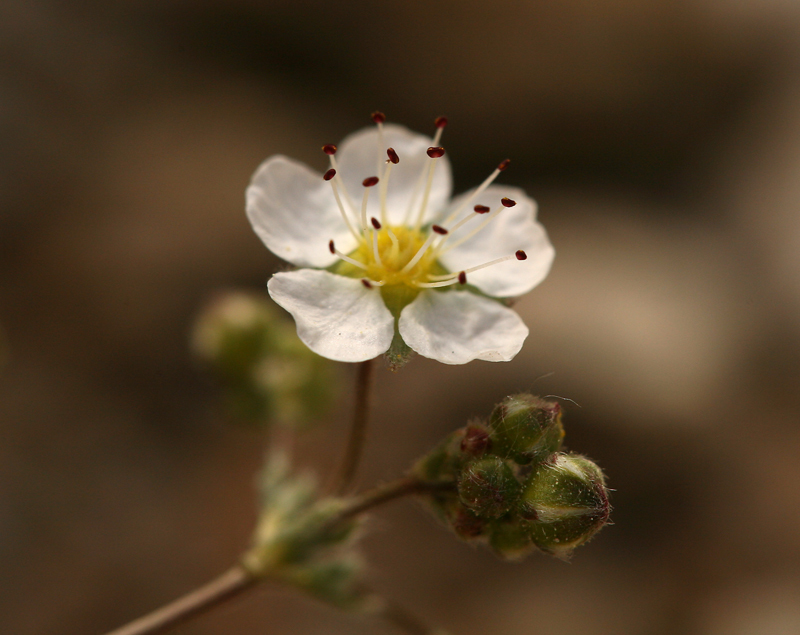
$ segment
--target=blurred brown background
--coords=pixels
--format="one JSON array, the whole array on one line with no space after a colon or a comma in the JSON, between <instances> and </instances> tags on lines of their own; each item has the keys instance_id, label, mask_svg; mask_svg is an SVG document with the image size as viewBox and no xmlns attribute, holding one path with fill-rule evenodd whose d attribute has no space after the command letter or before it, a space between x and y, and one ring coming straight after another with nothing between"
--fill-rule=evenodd
<instances>
[{"instance_id":1,"label":"blurred brown background","mask_svg":"<svg viewBox=\"0 0 800 635\"><path fill-rule=\"evenodd\" d=\"M437 439L513 391L569 396L583 407L566 406L567 444L602 464L614 488L615 522L567 564L540 555L513 565L457 542L411 501L381 510L364 545L375 587L455 634L787 635L800 632L800 436L797 413L800 406L800 3L776 0L659 0L397 3L240 0L80 2L4 0L0 6L0 325L10 357L0 372L0 632L14 635L103 633L222 573L247 544L254 519L252 482L263 451L263 435L224 421L213 387L191 361L186 338L194 314L211 293L230 286L261 290L278 264L253 234L243 214L243 190L259 162L279 151L324 168L320 147L366 124L374 108L415 130L430 131L437 115L451 118L444 137L460 192L476 184L506 155L514 161L502 182L523 186L536 198L558 254L551 277L517 304L532 333L514 362L447 367L418 358L399 374L380 372L378 411L360 480L363 486L395 476ZM282 588L269 587L181 630L186 635L286 633L392 633L381 622L344 615ZM329 471L350 410L345 395L326 429L315 430L298 448L303 461Z\"/></svg>"}]
</instances>

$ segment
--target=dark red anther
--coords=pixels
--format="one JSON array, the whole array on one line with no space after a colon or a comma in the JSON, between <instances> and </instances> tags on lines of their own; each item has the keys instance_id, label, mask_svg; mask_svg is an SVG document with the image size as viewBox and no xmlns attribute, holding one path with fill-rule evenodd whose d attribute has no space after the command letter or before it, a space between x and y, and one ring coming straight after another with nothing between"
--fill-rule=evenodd
<instances>
[{"instance_id":1,"label":"dark red anther","mask_svg":"<svg viewBox=\"0 0 800 635\"><path fill-rule=\"evenodd\" d=\"M499 171L503 171L507 168L510 163L510 159L505 159L499 164L497 168Z\"/></svg>"},{"instance_id":2,"label":"dark red anther","mask_svg":"<svg viewBox=\"0 0 800 635\"><path fill-rule=\"evenodd\" d=\"M467 283L467 277L466 272L462 271L458 274L458 278L459 284L463 285Z\"/></svg>"},{"instance_id":3,"label":"dark red anther","mask_svg":"<svg viewBox=\"0 0 800 635\"><path fill-rule=\"evenodd\" d=\"M377 176L373 176L367 178L363 180L362 185L365 187L371 187L375 185L379 182L379 178Z\"/></svg>"},{"instance_id":4,"label":"dark red anther","mask_svg":"<svg viewBox=\"0 0 800 635\"><path fill-rule=\"evenodd\" d=\"M522 261L527 259L527 255L525 251L521 250L519 250L515 252L516 259Z\"/></svg>"},{"instance_id":5,"label":"dark red anther","mask_svg":"<svg viewBox=\"0 0 800 635\"><path fill-rule=\"evenodd\" d=\"M427 152L428 156L432 158L439 158L444 156L445 152L444 148L439 146L440 147L428 147Z\"/></svg>"},{"instance_id":6,"label":"dark red anther","mask_svg":"<svg viewBox=\"0 0 800 635\"><path fill-rule=\"evenodd\" d=\"M322 145L322 150L325 154L330 155L335 155L337 151L337 146L333 144L327 144L323 146Z\"/></svg>"},{"instance_id":7,"label":"dark red anther","mask_svg":"<svg viewBox=\"0 0 800 635\"><path fill-rule=\"evenodd\" d=\"M381 223L374 217L371 218L371 223L376 230L380 230L381 228Z\"/></svg>"},{"instance_id":8,"label":"dark red anther","mask_svg":"<svg viewBox=\"0 0 800 635\"><path fill-rule=\"evenodd\" d=\"M396 152L393 148L389 147L387 151L388 160L393 164L398 164L399 162L399 158Z\"/></svg>"},{"instance_id":9,"label":"dark red anther","mask_svg":"<svg viewBox=\"0 0 800 635\"><path fill-rule=\"evenodd\" d=\"M516 205L516 201L506 197L505 197L501 199L501 201L502 205L508 208L513 207Z\"/></svg>"},{"instance_id":10,"label":"dark red anther","mask_svg":"<svg viewBox=\"0 0 800 635\"><path fill-rule=\"evenodd\" d=\"M431 229L436 233L442 235L446 235L449 233L448 230L440 226L436 225L432 225Z\"/></svg>"},{"instance_id":11,"label":"dark red anther","mask_svg":"<svg viewBox=\"0 0 800 635\"><path fill-rule=\"evenodd\" d=\"M362 284L368 289L372 289L374 287L368 279L361 279Z\"/></svg>"},{"instance_id":12,"label":"dark red anther","mask_svg":"<svg viewBox=\"0 0 800 635\"><path fill-rule=\"evenodd\" d=\"M335 249L335 245L334 240L331 239L329 242L329 249L332 254L335 254L336 250Z\"/></svg>"},{"instance_id":13,"label":"dark red anther","mask_svg":"<svg viewBox=\"0 0 800 635\"><path fill-rule=\"evenodd\" d=\"M327 170L323 177L324 181L329 181L334 177L336 173L336 169L330 168L332 169Z\"/></svg>"},{"instance_id":14,"label":"dark red anther","mask_svg":"<svg viewBox=\"0 0 800 635\"><path fill-rule=\"evenodd\" d=\"M436 118L434 123L436 128L442 128L446 127L448 123L448 119L445 117L441 116Z\"/></svg>"},{"instance_id":15,"label":"dark red anther","mask_svg":"<svg viewBox=\"0 0 800 635\"><path fill-rule=\"evenodd\" d=\"M477 205L474 207L474 211L479 214L484 214L489 212L490 208L486 206L482 205Z\"/></svg>"},{"instance_id":16,"label":"dark red anther","mask_svg":"<svg viewBox=\"0 0 800 635\"><path fill-rule=\"evenodd\" d=\"M371 114L371 118L373 122L377 124L381 124L385 122L386 118L385 114L379 111L376 111Z\"/></svg>"}]
</instances>

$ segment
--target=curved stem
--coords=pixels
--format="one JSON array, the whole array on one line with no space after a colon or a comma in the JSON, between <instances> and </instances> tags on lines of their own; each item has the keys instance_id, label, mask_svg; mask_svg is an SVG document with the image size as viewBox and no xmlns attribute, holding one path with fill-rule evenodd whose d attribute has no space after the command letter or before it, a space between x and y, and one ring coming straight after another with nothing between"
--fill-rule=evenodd
<instances>
[{"instance_id":1,"label":"curved stem","mask_svg":"<svg viewBox=\"0 0 800 635\"><path fill-rule=\"evenodd\" d=\"M235 566L214 580L171 603L164 606L159 609L107 634L108 635L154 635L164 633L188 621L194 617L208 611L241 594L257 584L257 579L252 576L242 567Z\"/></svg>"},{"instance_id":2,"label":"curved stem","mask_svg":"<svg viewBox=\"0 0 800 635\"><path fill-rule=\"evenodd\" d=\"M258 584L259 579L248 572L241 566L235 566L214 580L179 599L118 629L111 631L106 635L159 635L246 592ZM380 505L411 494L440 490L454 487L449 483L427 483L410 476L406 476L377 487L354 498L334 517L327 522L322 531Z\"/></svg>"},{"instance_id":3,"label":"curved stem","mask_svg":"<svg viewBox=\"0 0 800 635\"><path fill-rule=\"evenodd\" d=\"M374 381L374 360L367 360L359 364L357 372L355 398L355 405L353 415L353 420L347 445L339 474L335 482L334 494L343 495L353 482L363 450L367 429L372 388Z\"/></svg>"}]
</instances>

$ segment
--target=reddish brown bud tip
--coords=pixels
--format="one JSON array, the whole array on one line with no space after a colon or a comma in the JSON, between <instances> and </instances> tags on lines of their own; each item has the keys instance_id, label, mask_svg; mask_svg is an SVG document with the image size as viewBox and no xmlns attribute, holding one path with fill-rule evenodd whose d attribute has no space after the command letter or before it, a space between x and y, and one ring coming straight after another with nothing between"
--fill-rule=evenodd
<instances>
[{"instance_id":1,"label":"reddish brown bud tip","mask_svg":"<svg viewBox=\"0 0 800 635\"><path fill-rule=\"evenodd\" d=\"M442 128L446 127L448 123L448 119L445 117L441 116L436 118L434 123L435 123L436 128Z\"/></svg>"},{"instance_id":2,"label":"reddish brown bud tip","mask_svg":"<svg viewBox=\"0 0 800 635\"><path fill-rule=\"evenodd\" d=\"M335 245L334 240L330 240L329 243L329 249L332 254L335 254Z\"/></svg>"},{"instance_id":3,"label":"reddish brown bud tip","mask_svg":"<svg viewBox=\"0 0 800 635\"><path fill-rule=\"evenodd\" d=\"M379 182L379 178L377 176L373 176L367 178L363 180L362 185L365 187L371 187L375 185Z\"/></svg>"},{"instance_id":4,"label":"reddish brown bud tip","mask_svg":"<svg viewBox=\"0 0 800 635\"><path fill-rule=\"evenodd\" d=\"M466 272L462 271L458 274L458 278L459 284L463 285L467 283L467 277Z\"/></svg>"},{"instance_id":5,"label":"reddish brown bud tip","mask_svg":"<svg viewBox=\"0 0 800 635\"><path fill-rule=\"evenodd\" d=\"M327 170L323 177L324 181L329 181L334 177L336 173L336 169L330 168L332 169Z\"/></svg>"},{"instance_id":6,"label":"reddish brown bud tip","mask_svg":"<svg viewBox=\"0 0 800 635\"><path fill-rule=\"evenodd\" d=\"M371 223L376 230L380 230L381 228L381 223L374 217L371 218Z\"/></svg>"},{"instance_id":7,"label":"reddish brown bud tip","mask_svg":"<svg viewBox=\"0 0 800 635\"><path fill-rule=\"evenodd\" d=\"M479 214L484 214L489 212L490 208L486 206L482 205L477 205L474 207L474 211Z\"/></svg>"},{"instance_id":8,"label":"reddish brown bud tip","mask_svg":"<svg viewBox=\"0 0 800 635\"><path fill-rule=\"evenodd\" d=\"M371 114L371 118L373 122L377 124L381 124L385 122L386 118L385 114L379 111L376 111Z\"/></svg>"},{"instance_id":9,"label":"reddish brown bud tip","mask_svg":"<svg viewBox=\"0 0 800 635\"><path fill-rule=\"evenodd\" d=\"M391 163L395 164L399 163L399 158L396 152L393 148L391 148L391 147L387 149L387 153L388 159Z\"/></svg>"},{"instance_id":10,"label":"reddish brown bud tip","mask_svg":"<svg viewBox=\"0 0 800 635\"><path fill-rule=\"evenodd\" d=\"M516 201L513 200L505 197L501 199L501 201L502 205L508 208L513 207L516 205Z\"/></svg>"},{"instance_id":11,"label":"reddish brown bud tip","mask_svg":"<svg viewBox=\"0 0 800 635\"><path fill-rule=\"evenodd\" d=\"M510 159L505 159L498 165L497 169L501 171L503 171L507 168L510 163Z\"/></svg>"},{"instance_id":12,"label":"reddish brown bud tip","mask_svg":"<svg viewBox=\"0 0 800 635\"><path fill-rule=\"evenodd\" d=\"M325 154L330 155L335 155L337 151L337 146L333 144L327 144L323 146L322 145L322 150Z\"/></svg>"},{"instance_id":13,"label":"reddish brown bud tip","mask_svg":"<svg viewBox=\"0 0 800 635\"><path fill-rule=\"evenodd\" d=\"M445 235L449 233L448 230L440 226L436 225L432 225L431 229L436 233L441 235Z\"/></svg>"},{"instance_id":14,"label":"reddish brown bud tip","mask_svg":"<svg viewBox=\"0 0 800 635\"><path fill-rule=\"evenodd\" d=\"M469 425L466 429L460 445L461 451L468 455L479 456L489 449L491 445L491 440L488 431L481 426L473 425Z\"/></svg>"},{"instance_id":15,"label":"reddish brown bud tip","mask_svg":"<svg viewBox=\"0 0 800 635\"><path fill-rule=\"evenodd\" d=\"M515 252L516 259L522 261L527 259L527 255L525 251L521 250L519 250Z\"/></svg>"},{"instance_id":16,"label":"reddish brown bud tip","mask_svg":"<svg viewBox=\"0 0 800 635\"><path fill-rule=\"evenodd\" d=\"M443 147L428 147L427 152L428 156L432 158L439 158L445 155L445 151Z\"/></svg>"},{"instance_id":17,"label":"reddish brown bud tip","mask_svg":"<svg viewBox=\"0 0 800 635\"><path fill-rule=\"evenodd\" d=\"M368 289L372 289L374 287L368 279L361 279L362 284Z\"/></svg>"}]
</instances>

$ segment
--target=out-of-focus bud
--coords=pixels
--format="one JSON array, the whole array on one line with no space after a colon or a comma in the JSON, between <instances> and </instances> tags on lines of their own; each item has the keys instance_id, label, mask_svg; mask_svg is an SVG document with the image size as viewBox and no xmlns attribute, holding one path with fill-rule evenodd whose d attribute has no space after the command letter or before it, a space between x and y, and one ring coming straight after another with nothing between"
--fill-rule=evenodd
<instances>
[{"instance_id":1,"label":"out-of-focus bud","mask_svg":"<svg viewBox=\"0 0 800 635\"><path fill-rule=\"evenodd\" d=\"M531 540L530 530L526 523L520 521L516 515L510 514L508 516L492 523L489 535L489 545L497 555L507 560L518 560L536 550Z\"/></svg>"},{"instance_id":2,"label":"out-of-focus bud","mask_svg":"<svg viewBox=\"0 0 800 635\"><path fill-rule=\"evenodd\" d=\"M196 321L192 334L192 348L196 355L210 367L222 385L231 408L237 416L246 420L261 422L279 421L283 423L297 424L306 422L320 415L331 401L333 378L330 362L314 354L297 338L294 327L280 316L268 299L239 292L230 292L219 297L203 310Z\"/></svg>"},{"instance_id":3,"label":"out-of-focus bud","mask_svg":"<svg viewBox=\"0 0 800 635\"><path fill-rule=\"evenodd\" d=\"M490 436L490 430L484 425L480 423L472 423L467 425L460 443L460 450L465 457L481 457L491 449L492 442Z\"/></svg>"},{"instance_id":4,"label":"out-of-focus bud","mask_svg":"<svg viewBox=\"0 0 800 635\"><path fill-rule=\"evenodd\" d=\"M332 522L340 513L345 503L341 498L319 498L315 481L311 476L294 474L285 454L274 452L269 458L261 476L260 513L251 548L242 556L242 564L253 577L279 579L302 588L320 598L338 605L352 605L362 598L357 583L361 568L354 546L359 520Z\"/></svg>"},{"instance_id":5,"label":"out-of-focus bud","mask_svg":"<svg viewBox=\"0 0 800 635\"><path fill-rule=\"evenodd\" d=\"M540 462L559 449L564 435L561 419L561 408L558 402L548 401L529 394L521 394L508 397L495 407L491 415L489 424L492 429L490 437L494 454L511 458L522 465Z\"/></svg>"},{"instance_id":6,"label":"out-of-focus bud","mask_svg":"<svg viewBox=\"0 0 800 635\"><path fill-rule=\"evenodd\" d=\"M498 518L507 512L518 502L521 486L513 471L506 461L496 457L489 457L468 463L462 471L458 480L458 494L462 503L480 517L489 519Z\"/></svg>"},{"instance_id":7,"label":"out-of-focus bud","mask_svg":"<svg viewBox=\"0 0 800 635\"><path fill-rule=\"evenodd\" d=\"M520 508L520 515L529 520L531 538L534 544L542 550L564 559L568 558L576 547L586 543L607 523L610 509L604 475L598 466L587 458L579 455L558 453L551 456L534 471L525 487Z\"/></svg>"}]
</instances>

